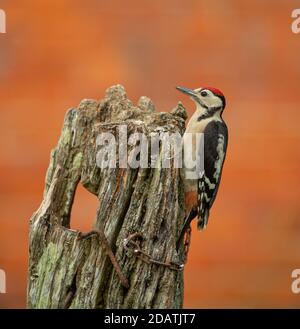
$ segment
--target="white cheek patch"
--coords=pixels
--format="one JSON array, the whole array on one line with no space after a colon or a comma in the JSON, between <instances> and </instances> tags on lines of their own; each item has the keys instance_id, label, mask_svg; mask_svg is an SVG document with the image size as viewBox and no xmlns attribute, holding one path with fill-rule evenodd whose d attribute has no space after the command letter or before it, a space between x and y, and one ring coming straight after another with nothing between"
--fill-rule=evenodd
<instances>
[{"instance_id":1,"label":"white cheek patch","mask_svg":"<svg viewBox=\"0 0 300 329\"><path fill-rule=\"evenodd\" d=\"M225 143L224 136L220 134L218 136L217 155L218 154L217 162L216 160L214 168L216 169L213 177L214 177L216 181L218 181L221 173L222 166L224 159L225 155L224 150L224 145Z\"/></svg>"}]
</instances>

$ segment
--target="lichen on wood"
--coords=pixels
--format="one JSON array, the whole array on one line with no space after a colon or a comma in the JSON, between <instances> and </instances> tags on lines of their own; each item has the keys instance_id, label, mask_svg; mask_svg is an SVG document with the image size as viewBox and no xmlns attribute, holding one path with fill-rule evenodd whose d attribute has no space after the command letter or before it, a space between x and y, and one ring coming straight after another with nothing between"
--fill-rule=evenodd
<instances>
[{"instance_id":1,"label":"lichen on wood","mask_svg":"<svg viewBox=\"0 0 300 329\"><path fill-rule=\"evenodd\" d=\"M176 243L183 221L183 192L179 169L174 167L164 168L158 165L154 168L124 168L100 169L97 165L97 136L102 132L111 132L115 134L120 126L126 124L128 133L142 132L148 136L158 131L183 134L185 127L186 111L180 103L169 113L155 112L155 107L149 98L142 96L136 107L127 97L123 86L117 85L108 89L104 100L83 100L77 108L72 108L67 112L58 144L51 153L50 162L46 177L44 198L39 208L33 215L30 221L30 238L28 292L27 304L29 308L181 308L183 303L183 272L173 270L166 267L148 263L136 257L124 248L124 239L134 232L141 232L143 236L141 243L143 250L154 258L163 262L167 261L180 262L182 258L182 249L176 252ZM98 236L92 236L88 239L78 239L79 232L71 229L71 211L77 184L81 184L99 199L99 204L95 219L94 229L103 230L121 268L130 285L128 289L122 285L114 269Z\"/></svg>"}]
</instances>

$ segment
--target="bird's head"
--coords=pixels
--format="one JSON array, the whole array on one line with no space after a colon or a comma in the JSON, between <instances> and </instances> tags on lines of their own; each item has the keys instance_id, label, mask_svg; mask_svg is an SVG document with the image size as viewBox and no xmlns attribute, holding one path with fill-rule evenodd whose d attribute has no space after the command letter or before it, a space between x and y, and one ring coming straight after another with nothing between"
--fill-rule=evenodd
<instances>
[{"instance_id":1,"label":"bird's head","mask_svg":"<svg viewBox=\"0 0 300 329\"><path fill-rule=\"evenodd\" d=\"M197 106L199 106L207 111L212 112L219 111L219 110L223 111L226 105L226 102L224 94L218 89L211 87L205 87L194 89L194 90L182 87L176 87L178 90L190 96L192 100L196 103Z\"/></svg>"}]
</instances>

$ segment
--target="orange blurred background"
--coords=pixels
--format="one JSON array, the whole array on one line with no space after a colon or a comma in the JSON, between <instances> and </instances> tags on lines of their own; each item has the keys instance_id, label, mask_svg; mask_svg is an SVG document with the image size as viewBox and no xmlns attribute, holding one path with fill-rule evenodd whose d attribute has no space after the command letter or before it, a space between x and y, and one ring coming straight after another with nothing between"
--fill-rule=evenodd
<instances>
[{"instance_id":1,"label":"orange blurred background","mask_svg":"<svg viewBox=\"0 0 300 329\"><path fill-rule=\"evenodd\" d=\"M198 234L194 227L189 261L185 273L185 308L216 307L300 307L300 296L291 292L291 271L300 267L300 131L299 127L300 115L300 35L291 32L292 10L300 6L299 1L273 0L224 1L216 0L154 0L150 1L128 0L66 0L20 1L9 0L0 2L7 15L7 34L0 34L0 97L1 101L0 160L0 268L7 272L7 294L0 294L0 308L25 308L28 247L28 220L41 202L50 150L56 145L66 110L76 105L84 98L102 98L107 87L120 82L125 86L129 98L136 102L141 95L147 95L155 102L158 111L168 111L181 99L191 115L193 102L173 88L177 85L195 88L205 84L220 88L226 95L228 104L224 114L230 133L229 149L218 197L212 210L208 230ZM74 228L90 230L98 201L81 187L75 201L72 224Z\"/></svg>"}]
</instances>

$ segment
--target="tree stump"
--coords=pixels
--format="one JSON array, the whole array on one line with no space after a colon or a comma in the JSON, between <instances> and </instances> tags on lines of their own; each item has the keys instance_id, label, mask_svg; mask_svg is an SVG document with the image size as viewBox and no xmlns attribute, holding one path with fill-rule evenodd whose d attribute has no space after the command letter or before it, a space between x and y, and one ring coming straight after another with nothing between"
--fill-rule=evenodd
<instances>
[{"instance_id":1,"label":"tree stump","mask_svg":"<svg viewBox=\"0 0 300 329\"><path fill-rule=\"evenodd\" d=\"M142 132L148 136L157 131L184 133L186 116L185 110L180 103L169 113L156 113L152 101L146 97L142 97L136 107L127 97L124 88L119 85L108 88L105 98L98 102L94 100L83 100L77 108L72 108L67 112L58 145L52 152L45 185L44 198L39 208L33 215L30 222L29 275L27 303L29 308L181 308L183 303L183 272L159 264L148 262L136 256L134 250L125 249L124 239L134 233L140 232L143 238L139 241L141 250L160 262L182 263L183 246L177 253L176 242L183 224L184 213L183 208L184 199L183 190L179 169L173 166L169 169L160 167L154 168L126 168L100 169L97 165L97 136L103 132L111 132L116 135L120 125L126 124L129 133ZM79 182L100 200L95 220L94 229L103 231L120 266L122 272L129 282L129 289L123 286L98 235L92 235L86 239L79 239L80 232L70 229L72 204Z\"/></svg>"}]
</instances>

